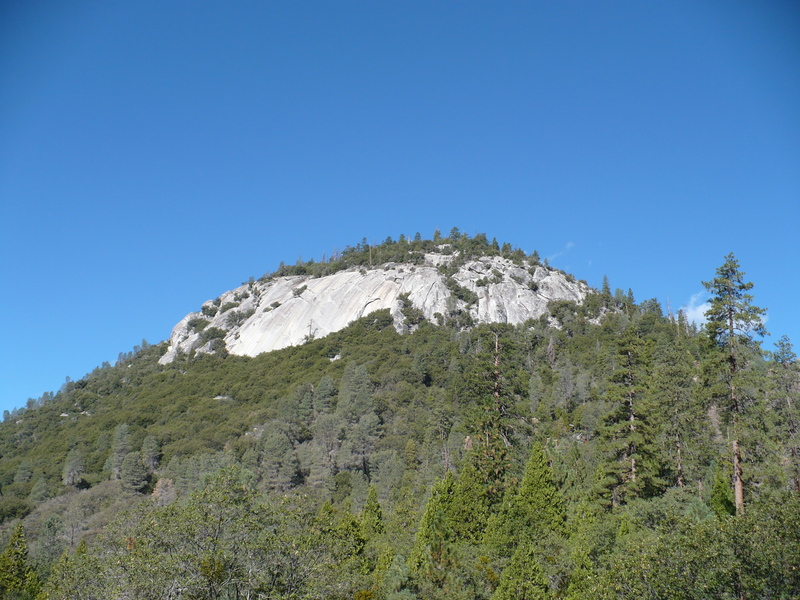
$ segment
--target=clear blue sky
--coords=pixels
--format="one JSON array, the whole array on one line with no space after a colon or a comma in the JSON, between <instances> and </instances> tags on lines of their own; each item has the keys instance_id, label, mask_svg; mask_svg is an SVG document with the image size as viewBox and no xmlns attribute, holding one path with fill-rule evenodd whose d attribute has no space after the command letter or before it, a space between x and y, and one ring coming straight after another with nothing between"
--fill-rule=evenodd
<instances>
[{"instance_id":1,"label":"clear blue sky","mask_svg":"<svg viewBox=\"0 0 800 600\"><path fill-rule=\"evenodd\" d=\"M320 256L356 243L459 227L471 235L481 231L541 256L598 288L606 274L613 288L633 289L638 300L654 297L676 309L689 303L731 251L754 284L755 303L769 309L767 349L785 333L800 347L800 9L796 2L747 1L625 2L206 2L199 1L61 2L6 0L0 8L0 370L0 409L10 409L82 375L142 341L164 341L177 321L208 299L288 262Z\"/></svg>"}]
</instances>

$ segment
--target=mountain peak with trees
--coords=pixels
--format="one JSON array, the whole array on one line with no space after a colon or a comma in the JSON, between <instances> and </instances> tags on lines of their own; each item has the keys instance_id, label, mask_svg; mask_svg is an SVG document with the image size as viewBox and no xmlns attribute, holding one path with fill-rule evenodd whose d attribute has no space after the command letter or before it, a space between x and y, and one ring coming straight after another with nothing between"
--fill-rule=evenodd
<instances>
[{"instance_id":1,"label":"mountain peak with trees","mask_svg":"<svg viewBox=\"0 0 800 600\"><path fill-rule=\"evenodd\" d=\"M581 302L592 291L585 282L578 282L570 275L542 264L536 252L529 256L520 250L488 240L485 233L470 237L454 228L447 238L437 235L431 240L423 240L418 233L411 241L403 236L397 241L388 238L377 246L365 242L318 261L299 262L291 268L281 264L278 270L205 302L199 311L188 314L174 328L162 363L172 362L178 354L229 352L233 354L252 356L319 338L342 329L355 320L388 309L395 329L400 333L414 331L422 321L465 329L481 323L507 323L518 325L546 314L548 303L554 301Z\"/></svg>"},{"instance_id":2,"label":"mountain peak with trees","mask_svg":"<svg viewBox=\"0 0 800 600\"><path fill-rule=\"evenodd\" d=\"M800 596L800 366L790 340L783 335L770 353L761 347L764 313L733 254L705 284L712 295L706 325L698 330L681 315L665 315L656 299L635 302L633 291L593 290L516 249L454 231L449 236L358 245L328 259L285 267L230 293L250 292L232 311L290 281L299 290L286 304L306 302L336 277L388 277L392 305L364 312L336 330L254 355L234 351L247 333L247 319L225 330L214 322L228 296L202 330L219 328L226 345L177 351L165 362L173 341L142 346L10 414L0 426L0 597L44 600L88 598L357 598L361 600L553 598L792 598ZM530 285L517 268L539 283L564 279L576 297L549 299L540 314L523 319L481 320L481 299ZM444 283L457 312L436 320L404 285L426 268L479 297L472 304ZM279 309L262 300L256 309L269 315Z\"/></svg>"}]
</instances>

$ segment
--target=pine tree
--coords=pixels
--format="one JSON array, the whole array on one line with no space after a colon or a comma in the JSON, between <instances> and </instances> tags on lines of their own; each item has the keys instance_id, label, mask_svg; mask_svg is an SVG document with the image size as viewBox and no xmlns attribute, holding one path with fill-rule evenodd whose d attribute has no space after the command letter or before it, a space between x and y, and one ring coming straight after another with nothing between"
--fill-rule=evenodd
<instances>
[{"instance_id":1,"label":"pine tree","mask_svg":"<svg viewBox=\"0 0 800 600\"><path fill-rule=\"evenodd\" d=\"M100 561L89 553L85 538L78 545L73 555L66 549L56 562L48 579L36 600L94 600L98 598L109 597L104 593L107 583L104 579L104 575Z\"/></svg>"},{"instance_id":2,"label":"pine tree","mask_svg":"<svg viewBox=\"0 0 800 600\"><path fill-rule=\"evenodd\" d=\"M611 305L612 297L609 282L607 275L604 275L603 278L601 290L601 295L603 302L604 306L608 307Z\"/></svg>"},{"instance_id":3,"label":"pine tree","mask_svg":"<svg viewBox=\"0 0 800 600\"><path fill-rule=\"evenodd\" d=\"M26 483L30 481L33 476L33 472L31 468L29 460L23 460L18 467L15 474L14 479L14 483Z\"/></svg>"},{"instance_id":4,"label":"pine tree","mask_svg":"<svg viewBox=\"0 0 800 600\"><path fill-rule=\"evenodd\" d=\"M342 441L343 432L345 427L345 420L336 413L322 413L317 416L312 426L313 439L311 444L314 448L314 456L318 455L322 457L322 470L331 473L335 471L337 464L337 460Z\"/></svg>"},{"instance_id":5,"label":"pine tree","mask_svg":"<svg viewBox=\"0 0 800 600\"><path fill-rule=\"evenodd\" d=\"M680 487L686 486L686 448L689 441L697 440L700 435L700 420L697 415L701 412L696 404L694 389L694 380L696 372L694 365L694 358L688 349L685 338L679 337L675 339L665 339L657 348L651 387L654 404L654 420L658 420L659 439L663 450L662 455L668 456L672 464L673 482Z\"/></svg>"},{"instance_id":6,"label":"pine tree","mask_svg":"<svg viewBox=\"0 0 800 600\"><path fill-rule=\"evenodd\" d=\"M85 472L83 460L83 454L79 448L72 448L66 457L62 474L62 480L64 485L78 487L83 481L83 475Z\"/></svg>"},{"instance_id":7,"label":"pine tree","mask_svg":"<svg viewBox=\"0 0 800 600\"><path fill-rule=\"evenodd\" d=\"M261 467L264 481L269 489L284 491L288 489L297 476L299 465L293 445L285 433L273 424L269 430L265 432L261 442L262 454Z\"/></svg>"},{"instance_id":8,"label":"pine tree","mask_svg":"<svg viewBox=\"0 0 800 600\"><path fill-rule=\"evenodd\" d=\"M161 452L159 444L157 440L154 436L147 436L143 441L141 453L144 463L149 473L155 473L159 465L161 457Z\"/></svg>"},{"instance_id":9,"label":"pine tree","mask_svg":"<svg viewBox=\"0 0 800 600\"><path fill-rule=\"evenodd\" d=\"M143 461L141 453L137 452L129 452L125 457L120 468L120 479L123 489L133 492L141 492L147 486L148 480L148 473Z\"/></svg>"},{"instance_id":10,"label":"pine tree","mask_svg":"<svg viewBox=\"0 0 800 600\"><path fill-rule=\"evenodd\" d=\"M414 546L408 562L413 570L418 571L422 569L424 564L431 559L432 545L441 544L441 540L433 540L439 534L439 520L444 519L450 510L454 502L456 483L452 473L448 471L444 477L433 485L430 497L425 507L415 538Z\"/></svg>"},{"instance_id":11,"label":"pine tree","mask_svg":"<svg viewBox=\"0 0 800 600\"><path fill-rule=\"evenodd\" d=\"M38 503L43 501L50 497L50 492L47 480L43 477L39 477L34 484L29 495L29 500Z\"/></svg>"},{"instance_id":12,"label":"pine tree","mask_svg":"<svg viewBox=\"0 0 800 600\"><path fill-rule=\"evenodd\" d=\"M480 450L474 451L467 457L466 463L459 474L454 487L453 498L445 514L449 528L453 535L453 539L459 542L480 543L484 534L489 518L502 499L502 491L495 487L482 469L482 465L486 463Z\"/></svg>"},{"instance_id":13,"label":"pine tree","mask_svg":"<svg viewBox=\"0 0 800 600\"><path fill-rule=\"evenodd\" d=\"M545 600L552 597L549 588L547 579L544 574L532 544L524 543L517 547L508 567L503 571L498 588L492 596L491 600Z\"/></svg>"},{"instance_id":14,"label":"pine tree","mask_svg":"<svg viewBox=\"0 0 800 600\"><path fill-rule=\"evenodd\" d=\"M501 369L503 358L508 357L512 350L512 344L507 341L501 344L500 339L500 331L493 329L489 343L493 346L490 362L486 363L486 358L482 357L482 362L470 376L471 392L477 406L477 413L473 425L475 436L471 443L472 449L466 461L475 471L472 476L477 477L484 489L479 494L484 497L487 510L491 510L501 502L509 482L509 471L511 464L510 448L513 440L510 413L511 400L506 389L506 383ZM466 480L463 476L458 481Z\"/></svg>"},{"instance_id":15,"label":"pine tree","mask_svg":"<svg viewBox=\"0 0 800 600\"><path fill-rule=\"evenodd\" d=\"M365 543L362 555L362 572L373 572L378 580L383 576L390 565L396 551L381 538L384 531L384 526L381 506L378 500L377 491L374 485L370 485L366 500L359 519L359 534Z\"/></svg>"},{"instance_id":16,"label":"pine tree","mask_svg":"<svg viewBox=\"0 0 800 600\"><path fill-rule=\"evenodd\" d=\"M347 429L346 438L342 444L340 460L340 465L346 468L354 468L362 471L365 477L369 477L370 472L369 459L379 438L380 428L380 419L371 408Z\"/></svg>"},{"instance_id":17,"label":"pine tree","mask_svg":"<svg viewBox=\"0 0 800 600\"><path fill-rule=\"evenodd\" d=\"M720 360L717 371L724 389L724 396L717 396L724 404L724 409L730 414L732 422L732 450L734 474L734 496L737 514L744 510L744 490L739 425L748 400L745 387L752 382L752 375L747 369L752 361L762 356L760 345L753 337L767 335L762 318L766 311L752 304L753 297L749 292L754 284L744 281L745 273L740 271L739 263L732 253L725 257L725 263L717 269L715 279L702 284L712 295L706 315L705 332L713 347L718 352Z\"/></svg>"},{"instance_id":18,"label":"pine tree","mask_svg":"<svg viewBox=\"0 0 800 600\"><path fill-rule=\"evenodd\" d=\"M800 368L793 346L787 335L783 335L775 345L776 350L772 355L772 366L770 370L773 387L773 399L772 406L779 419L779 437L782 441L786 457L786 466L795 491L800 496Z\"/></svg>"},{"instance_id":19,"label":"pine tree","mask_svg":"<svg viewBox=\"0 0 800 600\"><path fill-rule=\"evenodd\" d=\"M491 516L484 538L484 545L492 551L509 557L520 543L533 543L550 532L563 533L565 518L563 501L554 483L553 474L541 445L537 442L533 444L522 481L518 488L509 492L499 511Z\"/></svg>"},{"instance_id":20,"label":"pine tree","mask_svg":"<svg viewBox=\"0 0 800 600\"><path fill-rule=\"evenodd\" d=\"M449 532L450 540L454 543L480 544L489 518L500 504L511 481L509 474L511 465L508 402L500 369L500 358L501 346L498 332L492 332L493 355L490 363L479 365L469 376L470 391L475 404L475 412L471 426L474 436L470 436L466 443L468 451L457 479L450 473L436 486L422 519L412 560L419 564L419 552L429 541L428 522L436 511L441 511Z\"/></svg>"},{"instance_id":21,"label":"pine tree","mask_svg":"<svg viewBox=\"0 0 800 600\"><path fill-rule=\"evenodd\" d=\"M355 363L348 363L342 378L340 391L335 413L349 423L355 423L365 414L373 408L372 401L372 386L368 371L363 365L355 365Z\"/></svg>"},{"instance_id":22,"label":"pine tree","mask_svg":"<svg viewBox=\"0 0 800 600\"><path fill-rule=\"evenodd\" d=\"M45 583L40 593L37 597L37 600L56 600L62 598L72 587L73 583L70 576L74 573L74 568L69 550L65 550L54 564L50 576Z\"/></svg>"},{"instance_id":23,"label":"pine tree","mask_svg":"<svg viewBox=\"0 0 800 600\"><path fill-rule=\"evenodd\" d=\"M129 427L126 422L117 426L114 431L110 459L110 468L113 479L120 479L122 464L126 456L131 450Z\"/></svg>"},{"instance_id":24,"label":"pine tree","mask_svg":"<svg viewBox=\"0 0 800 600\"><path fill-rule=\"evenodd\" d=\"M726 470L718 467L716 468L714 477L714 481L709 501L709 506L717 517L723 517L735 515L736 510L733 495L731 490L730 473L726 474Z\"/></svg>"},{"instance_id":25,"label":"pine tree","mask_svg":"<svg viewBox=\"0 0 800 600\"><path fill-rule=\"evenodd\" d=\"M383 524L382 511L377 495L377 491L374 485L371 485L361 515L361 532L363 537L368 540L383 533L384 528Z\"/></svg>"},{"instance_id":26,"label":"pine tree","mask_svg":"<svg viewBox=\"0 0 800 600\"><path fill-rule=\"evenodd\" d=\"M65 544L62 538L63 526L61 518L56 515L52 515L44 520L39 528L34 553L34 566L39 574L45 580L65 548Z\"/></svg>"},{"instance_id":27,"label":"pine tree","mask_svg":"<svg viewBox=\"0 0 800 600\"><path fill-rule=\"evenodd\" d=\"M313 418L314 406L314 387L310 384L305 384L300 386L295 390L294 397L296 412L295 418L303 430L307 431Z\"/></svg>"},{"instance_id":28,"label":"pine tree","mask_svg":"<svg viewBox=\"0 0 800 600\"><path fill-rule=\"evenodd\" d=\"M28 551L25 533L23 525L19 523L15 528L6 548L0 556L0 597L5 598L30 598L34 597L40 585L35 573L28 563Z\"/></svg>"},{"instance_id":29,"label":"pine tree","mask_svg":"<svg viewBox=\"0 0 800 600\"><path fill-rule=\"evenodd\" d=\"M329 375L324 375L320 380L314 391L313 400L313 404L314 410L318 413L328 413L331 409L331 401L337 392L333 380Z\"/></svg>"},{"instance_id":30,"label":"pine tree","mask_svg":"<svg viewBox=\"0 0 800 600\"><path fill-rule=\"evenodd\" d=\"M440 590L445 594L455 586L454 578L458 568L452 531L448 525L448 519L441 507L436 507L429 516L428 525L428 542L424 556L424 560L420 566L420 570L423 577L434 589Z\"/></svg>"},{"instance_id":31,"label":"pine tree","mask_svg":"<svg viewBox=\"0 0 800 600\"><path fill-rule=\"evenodd\" d=\"M603 503L608 506L617 506L626 502L631 498L652 495L660 486L660 469L655 455L648 420L648 400L651 365L651 345L639 336L635 328L629 327L618 342L616 358L617 367L610 377L606 398L613 403L601 427L598 448L605 454L606 460L600 466L600 480L596 489Z\"/></svg>"}]
</instances>

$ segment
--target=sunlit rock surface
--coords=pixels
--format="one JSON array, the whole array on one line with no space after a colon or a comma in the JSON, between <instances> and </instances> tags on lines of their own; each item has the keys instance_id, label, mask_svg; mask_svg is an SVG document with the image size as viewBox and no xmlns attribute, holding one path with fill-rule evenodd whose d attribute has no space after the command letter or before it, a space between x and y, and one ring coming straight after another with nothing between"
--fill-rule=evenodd
<instances>
[{"instance_id":1,"label":"sunlit rock surface","mask_svg":"<svg viewBox=\"0 0 800 600\"><path fill-rule=\"evenodd\" d=\"M223 294L215 301L208 301L203 305L207 313L217 307L217 312L212 318L201 311L188 314L173 329L167 353L159 360L163 364L170 362L180 353L213 351L213 343L203 343L202 333L197 331L200 318L210 322L204 328L214 327L224 331L227 350L232 354L252 356L322 337L344 328L351 322L380 309L389 309L398 332L409 331L403 317L400 295L407 294L412 305L423 312L426 319L436 323L461 311L469 314L476 323L494 322L518 324L546 313L548 301L569 300L581 302L590 290L587 285L557 271L523 262L521 266L501 257L485 257L463 263L451 277L457 284L477 294L479 300L469 305L453 295L440 268L449 264L454 257L440 254L427 254L425 264L415 265L390 263L373 269L350 269L324 277L292 276L254 282Z\"/></svg>"}]
</instances>

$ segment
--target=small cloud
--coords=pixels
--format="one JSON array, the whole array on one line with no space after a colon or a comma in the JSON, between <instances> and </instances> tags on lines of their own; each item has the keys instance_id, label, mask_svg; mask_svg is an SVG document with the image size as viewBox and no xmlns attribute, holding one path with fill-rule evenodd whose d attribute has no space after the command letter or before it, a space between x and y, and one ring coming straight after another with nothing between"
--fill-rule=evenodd
<instances>
[{"instance_id":1,"label":"small cloud","mask_svg":"<svg viewBox=\"0 0 800 600\"><path fill-rule=\"evenodd\" d=\"M704 313L710 308L710 304L705 299L708 293L704 292L699 292L692 295L688 304L681 307L685 312L688 321L694 323L699 326L704 324L707 320Z\"/></svg>"},{"instance_id":2,"label":"small cloud","mask_svg":"<svg viewBox=\"0 0 800 600\"><path fill-rule=\"evenodd\" d=\"M708 295L706 292L699 292L691 296L688 304L681 307L685 313L688 321L694 323L699 327L705 324L707 321L705 314L710 307L710 303L706 299ZM769 316L765 314L761 318L762 323L766 324Z\"/></svg>"},{"instance_id":3,"label":"small cloud","mask_svg":"<svg viewBox=\"0 0 800 600\"><path fill-rule=\"evenodd\" d=\"M552 261L557 258L567 253L573 249L575 245L574 243L570 241L566 245L563 250L559 251L554 254L547 257L547 261Z\"/></svg>"}]
</instances>

